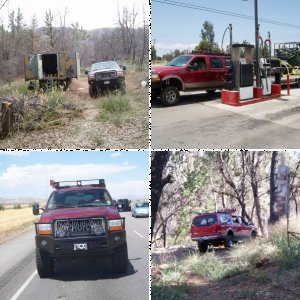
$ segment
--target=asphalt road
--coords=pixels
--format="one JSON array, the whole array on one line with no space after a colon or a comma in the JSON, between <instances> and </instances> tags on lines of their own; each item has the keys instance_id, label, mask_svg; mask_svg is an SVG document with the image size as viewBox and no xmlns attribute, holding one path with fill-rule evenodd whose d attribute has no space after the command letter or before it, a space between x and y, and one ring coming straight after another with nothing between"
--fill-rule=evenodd
<instances>
[{"instance_id":1,"label":"asphalt road","mask_svg":"<svg viewBox=\"0 0 300 300\"><path fill-rule=\"evenodd\" d=\"M220 93L216 93L214 97L209 99L206 93L183 95L179 104L173 107L165 107L158 103L152 104L151 115L152 130L151 131L151 141L152 149L263 149L300 149L300 137L299 133L300 125L300 89L291 89L291 96L282 96L278 99L239 107L234 107L222 104L220 98ZM282 92L286 95L286 90Z\"/></svg>"},{"instance_id":2,"label":"asphalt road","mask_svg":"<svg viewBox=\"0 0 300 300\"><path fill-rule=\"evenodd\" d=\"M125 212L121 215L126 217L126 225L129 260L129 266L127 274L123 275L116 275L112 273L110 259L102 258L96 262L76 262L69 264L62 263L57 265L55 271L55 276L50 279L40 279L36 272L34 249L34 229L33 227L28 231L15 239L8 242L0 246L0 299L3 300L9 299L14 300L32 300L36 299L45 300L58 300L71 299L69 300L94 299L113 300L124 299L128 300L135 299L149 299L149 218L140 218L136 219L131 216L130 212Z\"/></svg>"}]
</instances>

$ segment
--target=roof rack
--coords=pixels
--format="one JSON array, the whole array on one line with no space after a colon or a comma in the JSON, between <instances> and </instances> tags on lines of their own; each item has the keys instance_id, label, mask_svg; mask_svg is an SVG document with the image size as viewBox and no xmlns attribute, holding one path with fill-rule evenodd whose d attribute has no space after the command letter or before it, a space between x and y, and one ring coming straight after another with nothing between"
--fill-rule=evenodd
<instances>
[{"instance_id":1,"label":"roof rack","mask_svg":"<svg viewBox=\"0 0 300 300\"><path fill-rule=\"evenodd\" d=\"M50 182L50 186L53 188L58 189L76 187L86 186L95 187L106 187L104 179L99 179L81 180L63 181L57 182L51 179ZM85 183L86 182L88 183ZM92 182L94 183L91 183ZM65 184L66 183L68 184Z\"/></svg>"}]
</instances>

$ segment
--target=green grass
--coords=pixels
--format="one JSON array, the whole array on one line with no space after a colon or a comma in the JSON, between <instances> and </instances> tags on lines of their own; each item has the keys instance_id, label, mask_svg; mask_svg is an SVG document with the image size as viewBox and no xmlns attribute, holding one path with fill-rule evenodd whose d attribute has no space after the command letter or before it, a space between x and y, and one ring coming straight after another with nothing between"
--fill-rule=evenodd
<instances>
[{"instance_id":1,"label":"green grass","mask_svg":"<svg viewBox=\"0 0 300 300\"><path fill-rule=\"evenodd\" d=\"M133 106L131 102L127 97L126 95L123 95L119 93L117 94L109 94L109 95L99 99L98 104L100 111L99 115L99 119L105 122L110 122L114 124L119 127L126 121L127 117L129 117L131 112L133 111Z\"/></svg>"},{"instance_id":2,"label":"green grass","mask_svg":"<svg viewBox=\"0 0 300 300\"><path fill-rule=\"evenodd\" d=\"M158 285L154 282L151 286L151 299L158 300L181 300L185 299L185 296L188 290L187 285L183 284L184 285L170 286Z\"/></svg>"},{"instance_id":3,"label":"green grass","mask_svg":"<svg viewBox=\"0 0 300 300\"><path fill-rule=\"evenodd\" d=\"M184 264L194 273L212 281L217 281L227 277L233 276L242 272L246 270L247 264L243 262L239 261L230 263L223 262L223 260L219 258L213 253L209 253L200 257L197 253L191 255Z\"/></svg>"},{"instance_id":4,"label":"green grass","mask_svg":"<svg viewBox=\"0 0 300 300\"><path fill-rule=\"evenodd\" d=\"M7 83L1 83L0 81L0 97L6 97L10 98L15 97L20 97L27 96L31 93L30 92L28 89L28 83L21 79L19 79L9 84Z\"/></svg>"}]
</instances>

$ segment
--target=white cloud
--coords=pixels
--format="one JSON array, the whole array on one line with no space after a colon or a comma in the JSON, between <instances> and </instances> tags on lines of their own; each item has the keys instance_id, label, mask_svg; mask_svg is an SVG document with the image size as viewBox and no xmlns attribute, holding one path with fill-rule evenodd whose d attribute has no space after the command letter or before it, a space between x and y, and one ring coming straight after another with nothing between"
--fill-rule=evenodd
<instances>
[{"instance_id":1,"label":"white cloud","mask_svg":"<svg viewBox=\"0 0 300 300\"><path fill-rule=\"evenodd\" d=\"M130 181L125 181L121 183L122 184L113 182L107 184L107 187L111 195L114 199L127 198L133 200L148 200L149 198L149 181L147 180L128 180Z\"/></svg>"},{"instance_id":2,"label":"white cloud","mask_svg":"<svg viewBox=\"0 0 300 300\"><path fill-rule=\"evenodd\" d=\"M192 43L188 44L184 43L166 44L159 42L158 41L155 45L155 47L158 53L158 55L163 55L169 53L171 50L172 52L176 49L183 51L184 50L192 51L198 44L196 43Z\"/></svg>"},{"instance_id":3,"label":"white cloud","mask_svg":"<svg viewBox=\"0 0 300 300\"><path fill-rule=\"evenodd\" d=\"M113 178L114 175L127 172L136 168L136 166L132 165L97 164L61 165L63 164L37 164L23 167L22 166L12 165L6 169L6 171L0 175L0 195L7 195L25 197L40 197L44 198L48 196L50 191L49 180L53 179L56 181L71 180L104 178L107 182L107 178Z\"/></svg>"},{"instance_id":4,"label":"white cloud","mask_svg":"<svg viewBox=\"0 0 300 300\"><path fill-rule=\"evenodd\" d=\"M109 156L114 157L120 157L122 155L121 151L116 151L114 152Z\"/></svg>"}]
</instances>

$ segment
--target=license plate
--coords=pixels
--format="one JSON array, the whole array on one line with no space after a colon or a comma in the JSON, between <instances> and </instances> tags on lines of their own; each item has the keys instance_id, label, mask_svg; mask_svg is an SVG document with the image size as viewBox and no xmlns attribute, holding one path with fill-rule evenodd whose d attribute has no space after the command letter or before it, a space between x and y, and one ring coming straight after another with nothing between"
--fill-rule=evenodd
<instances>
[{"instance_id":1,"label":"license plate","mask_svg":"<svg viewBox=\"0 0 300 300\"><path fill-rule=\"evenodd\" d=\"M110 84L110 81L104 81L104 84Z\"/></svg>"},{"instance_id":2,"label":"license plate","mask_svg":"<svg viewBox=\"0 0 300 300\"><path fill-rule=\"evenodd\" d=\"M120 208L122 208L122 205L120 204L117 206Z\"/></svg>"},{"instance_id":3,"label":"license plate","mask_svg":"<svg viewBox=\"0 0 300 300\"><path fill-rule=\"evenodd\" d=\"M77 243L79 244L74 244L74 251L81 250L87 250L88 249L87 244L88 243Z\"/></svg>"}]
</instances>

